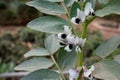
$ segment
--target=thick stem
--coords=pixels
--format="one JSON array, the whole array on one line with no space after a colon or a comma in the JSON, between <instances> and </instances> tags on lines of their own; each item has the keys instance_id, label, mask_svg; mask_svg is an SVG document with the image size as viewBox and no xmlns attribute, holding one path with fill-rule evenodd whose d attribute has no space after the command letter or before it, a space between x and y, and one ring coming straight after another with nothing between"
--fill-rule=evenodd
<instances>
[{"instance_id":1,"label":"thick stem","mask_svg":"<svg viewBox=\"0 0 120 80\"><path fill-rule=\"evenodd\" d=\"M78 53L78 61L77 65L78 67L82 67L83 63L83 52L84 54L83 50L83 46L81 52ZM85 23L82 23L82 32L81 36L83 39L86 38L87 30L87 26L88 26L87 22L83 22ZM81 71L80 74L77 80L81 80Z\"/></svg>"},{"instance_id":2,"label":"thick stem","mask_svg":"<svg viewBox=\"0 0 120 80\"><path fill-rule=\"evenodd\" d=\"M51 58L56 66L63 80L66 80L63 73L60 68L55 59L52 54L51 57Z\"/></svg>"}]
</instances>

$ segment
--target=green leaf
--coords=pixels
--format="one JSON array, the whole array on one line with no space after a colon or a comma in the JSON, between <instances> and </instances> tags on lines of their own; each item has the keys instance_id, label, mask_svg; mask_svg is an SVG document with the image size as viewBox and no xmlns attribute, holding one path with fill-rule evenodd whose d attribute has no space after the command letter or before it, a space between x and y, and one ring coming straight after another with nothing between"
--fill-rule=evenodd
<instances>
[{"instance_id":1,"label":"green leaf","mask_svg":"<svg viewBox=\"0 0 120 80\"><path fill-rule=\"evenodd\" d=\"M76 17L77 15L77 8L81 9L78 3L76 2L74 2L70 10L70 17L73 18L71 17Z\"/></svg>"},{"instance_id":2,"label":"green leaf","mask_svg":"<svg viewBox=\"0 0 120 80\"><path fill-rule=\"evenodd\" d=\"M33 49L26 53L24 56L25 57L38 56L47 56L51 54L48 52L49 51L43 48L35 48L37 49Z\"/></svg>"},{"instance_id":3,"label":"green leaf","mask_svg":"<svg viewBox=\"0 0 120 80\"><path fill-rule=\"evenodd\" d=\"M64 0L65 3L67 7L73 6L71 5L77 0Z\"/></svg>"},{"instance_id":4,"label":"green leaf","mask_svg":"<svg viewBox=\"0 0 120 80\"><path fill-rule=\"evenodd\" d=\"M60 80L60 75L58 73L51 70L45 69L41 69L43 70L38 70L33 72L29 74L23 78L21 79L24 80Z\"/></svg>"},{"instance_id":5,"label":"green leaf","mask_svg":"<svg viewBox=\"0 0 120 80\"><path fill-rule=\"evenodd\" d=\"M45 39L45 48L52 54L54 54L60 47L57 37L53 34L49 36Z\"/></svg>"},{"instance_id":6,"label":"green leaf","mask_svg":"<svg viewBox=\"0 0 120 80\"><path fill-rule=\"evenodd\" d=\"M75 51L76 50L74 50L70 52L65 51L64 48L61 48L59 52L58 59L58 63L62 70L64 69L65 70L69 70L69 69L74 67L76 63L76 55L77 55Z\"/></svg>"},{"instance_id":7,"label":"green leaf","mask_svg":"<svg viewBox=\"0 0 120 80\"><path fill-rule=\"evenodd\" d=\"M40 57L36 57L38 58L33 58L29 60L27 60L23 62L17 66L16 65L15 70L20 70L33 71L40 69L45 69L51 67L54 63L53 64L52 60L46 58Z\"/></svg>"},{"instance_id":8,"label":"green leaf","mask_svg":"<svg viewBox=\"0 0 120 80\"><path fill-rule=\"evenodd\" d=\"M120 80L120 63L119 65L116 61L109 59L105 60L103 60L95 64L95 69L94 74L93 72L94 77L106 80Z\"/></svg>"},{"instance_id":9,"label":"green leaf","mask_svg":"<svg viewBox=\"0 0 120 80\"><path fill-rule=\"evenodd\" d=\"M114 60L117 61L120 65L120 54L116 56L115 55Z\"/></svg>"},{"instance_id":10,"label":"green leaf","mask_svg":"<svg viewBox=\"0 0 120 80\"><path fill-rule=\"evenodd\" d=\"M120 36L115 36L106 41L101 44L95 51L95 52L99 57L104 58L108 56L115 50L116 50L116 49L120 44Z\"/></svg>"},{"instance_id":11,"label":"green leaf","mask_svg":"<svg viewBox=\"0 0 120 80\"><path fill-rule=\"evenodd\" d=\"M62 0L43 0L46 1L57 2L62 2Z\"/></svg>"},{"instance_id":12,"label":"green leaf","mask_svg":"<svg viewBox=\"0 0 120 80\"><path fill-rule=\"evenodd\" d=\"M28 5L32 7L34 7L39 10L39 11L47 14L58 15L65 14L66 13L64 8L56 3L55 3L48 1L40 0L36 0L34 1L30 1L26 3Z\"/></svg>"},{"instance_id":13,"label":"green leaf","mask_svg":"<svg viewBox=\"0 0 120 80\"><path fill-rule=\"evenodd\" d=\"M102 17L112 14L120 14L120 8L119 10L120 6L120 0L111 0L110 3L109 3L104 7L101 9L96 11L95 14L100 17Z\"/></svg>"},{"instance_id":14,"label":"green leaf","mask_svg":"<svg viewBox=\"0 0 120 80\"><path fill-rule=\"evenodd\" d=\"M69 23L63 19L58 17L52 16L44 16L46 17L41 17L34 20L30 22L29 22L27 26L30 28L35 30L44 32L49 33L56 33L63 32L64 28L63 25L69 25Z\"/></svg>"},{"instance_id":15,"label":"green leaf","mask_svg":"<svg viewBox=\"0 0 120 80\"><path fill-rule=\"evenodd\" d=\"M98 2L102 4L106 4L109 3L109 0L98 0Z\"/></svg>"}]
</instances>

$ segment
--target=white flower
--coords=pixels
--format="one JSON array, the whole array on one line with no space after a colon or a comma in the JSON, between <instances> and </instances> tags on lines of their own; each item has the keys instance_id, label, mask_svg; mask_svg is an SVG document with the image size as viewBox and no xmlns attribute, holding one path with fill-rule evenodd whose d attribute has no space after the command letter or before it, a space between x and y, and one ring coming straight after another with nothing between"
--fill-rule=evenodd
<instances>
[{"instance_id":1,"label":"white flower","mask_svg":"<svg viewBox=\"0 0 120 80\"><path fill-rule=\"evenodd\" d=\"M67 36L70 36L71 34L71 30L68 28L70 27L65 25L64 28L64 32L62 33L58 33L58 39L62 40L66 40Z\"/></svg>"},{"instance_id":2,"label":"white flower","mask_svg":"<svg viewBox=\"0 0 120 80\"><path fill-rule=\"evenodd\" d=\"M76 46L75 51L77 51L81 52L81 47L83 47L86 41L86 38L84 39L76 37L74 41L74 43Z\"/></svg>"},{"instance_id":3,"label":"white flower","mask_svg":"<svg viewBox=\"0 0 120 80\"><path fill-rule=\"evenodd\" d=\"M76 46L75 51L77 52L81 52L81 50L80 46Z\"/></svg>"},{"instance_id":4,"label":"white flower","mask_svg":"<svg viewBox=\"0 0 120 80\"><path fill-rule=\"evenodd\" d=\"M85 17L86 17L84 12L82 10L81 12L79 8L77 8L77 16L72 18L71 21L73 23L77 25L78 24L81 22L84 22L85 21Z\"/></svg>"},{"instance_id":5,"label":"white flower","mask_svg":"<svg viewBox=\"0 0 120 80\"><path fill-rule=\"evenodd\" d=\"M86 38L82 39L83 38L79 38L79 45L81 45L83 47L86 41Z\"/></svg>"},{"instance_id":6,"label":"white flower","mask_svg":"<svg viewBox=\"0 0 120 80\"><path fill-rule=\"evenodd\" d=\"M76 69L77 70L70 69L69 72L69 80L73 80L79 77L79 74L80 70Z\"/></svg>"},{"instance_id":7,"label":"white flower","mask_svg":"<svg viewBox=\"0 0 120 80\"><path fill-rule=\"evenodd\" d=\"M95 15L94 10L92 7L92 3L88 2L87 2L85 6L85 15L88 16L94 16Z\"/></svg>"},{"instance_id":8,"label":"white flower","mask_svg":"<svg viewBox=\"0 0 120 80\"><path fill-rule=\"evenodd\" d=\"M73 48L73 44L69 44L63 49L66 50L67 52L71 52Z\"/></svg>"},{"instance_id":9,"label":"white flower","mask_svg":"<svg viewBox=\"0 0 120 80\"><path fill-rule=\"evenodd\" d=\"M94 65L93 64L90 68L91 69L87 69L84 65L83 67L84 73L83 72L84 77L89 78L87 79L93 80L91 78L94 78L92 77L92 73L95 69ZM91 74L91 77L90 76Z\"/></svg>"}]
</instances>

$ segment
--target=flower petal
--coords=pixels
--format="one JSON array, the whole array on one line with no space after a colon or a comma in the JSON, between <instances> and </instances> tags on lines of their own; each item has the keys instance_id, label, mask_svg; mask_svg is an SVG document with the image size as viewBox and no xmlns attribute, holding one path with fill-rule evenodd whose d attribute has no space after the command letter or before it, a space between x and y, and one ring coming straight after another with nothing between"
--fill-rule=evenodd
<instances>
[{"instance_id":1,"label":"flower petal","mask_svg":"<svg viewBox=\"0 0 120 80\"><path fill-rule=\"evenodd\" d=\"M92 8L92 4L89 2L87 2L85 6L85 15L88 16Z\"/></svg>"},{"instance_id":2,"label":"flower petal","mask_svg":"<svg viewBox=\"0 0 120 80\"><path fill-rule=\"evenodd\" d=\"M72 33L70 28L69 30L69 26L65 25L64 26L64 33L68 35L71 35Z\"/></svg>"},{"instance_id":3,"label":"flower petal","mask_svg":"<svg viewBox=\"0 0 120 80\"><path fill-rule=\"evenodd\" d=\"M69 75L70 77L76 79L74 78L78 78L79 74L79 71L77 70L70 69L69 71Z\"/></svg>"},{"instance_id":4,"label":"flower petal","mask_svg":"<svg viewBox=\"0 0 120 80\"><path fill-rule=\"evenodd\" d=\"M80 10L81 9L77 8L77 16L80 16Z\"/></svg>"},{"instance_id":5,"label":"flower petal","mask_svg":"<svg viewBox=\"0 0 120 80\"><path fill-rule=\"evenodd\" d=\"M70 44L74 44L75 39L74 36L67 36L67 43Z\"/></svg>"},{"instance_id":6,"label":"flower petal","mask_svg":"<svg viewBox=\"0 0 120 80\"><path fill-rule=\"evenodd\" d=\"M79 45L81 45L83 47L86 41L86 37L85 39L79 38Z\"/></svg>"},{"instance_id":7,"label":"flower petal","mask_svg":"<svg viewBox=\"0 0 120 80\"><path fill-rule=\"evenodd\" d=\"M78 51L81 52L81 50L79 46L76 46L75 51L78 52Z\"/></svg>"},{"instance_id":8,"label":"flower petal","mask_svg":"<svg viewBox=\"0 0 120 80\"><path fill-rule=\"evenodd\" d=\"M79 17L73 17L71 20L71 21L73 24L78 25L80 23L76 23L76 19Z\"/></svg>"},{"instance_id":9,"label":"flower petal","mask_svg":"<svg viewBox=\"0 0 120 80\"><path fill-rule=\"evenodd\" d=\"M68 44L64 49L65 50L68 52L71 52L73 48L73 45L72 44Z\"/></svg>"},{"instance_id":10,"label":"flower petal","mask_svg":"<svg viewBox=\"0 0 120 80\"><path fill-rule=\"evenodd\" d=\"M78 16L81 21L84 22L86 17L85 13L82 11L81 10L79 15L80 16Z\"/></svg>"},{"instance_id":11,"label":"flower petal","mask_svg":"<svg viewBox=\"0 0 120 80\"><path fill-rule=\"evenodd\" d=\"M63 40L65 40L67 36L67 34L62 33L58 33L57 37L58 35L58 39Z\"/></svg>"}]
</instances>

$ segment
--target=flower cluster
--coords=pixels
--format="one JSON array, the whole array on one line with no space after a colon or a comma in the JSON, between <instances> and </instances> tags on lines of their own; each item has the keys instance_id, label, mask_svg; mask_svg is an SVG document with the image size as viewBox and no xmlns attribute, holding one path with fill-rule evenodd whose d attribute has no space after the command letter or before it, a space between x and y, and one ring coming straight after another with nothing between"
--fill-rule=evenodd
<instances>
[{"instance_id":1,"label":"flower cluster","mask_svg":"<svg viewBox=\"0 0 120 80\"><path fill-rule=\"evenodd\" d=\"M92 65L88 70L84 65L83 68L83 76L88 79L91 80L93 80L93 78L92 74L95 69L94 65ZM79 77L80 69L70 69L69 72L69 80L73 80Z\"/></svg>"},{"instance_id":2,"label":"flower cluster","mask_svg":"<svg viewBox=\"0 0 120 80\"><path fill-rule=\"evenodd\" d=\"M69 26L64 25L64 32L63 33L59 33L58 36L59 41L60 39L60 44L63 48L65 45L65 48L64 48L67 52L71 52L75 46L75 51L81 51L81 47L84 46L86 39L87 38L83 39L78 37L76 37L73 35L72 34L71 29L69 29Z\"/></svg>"},{"instance_id":3,"label":"flower cluster","mask_svg":"<svg viewBox=\"0 0 120 80\"><path fill-rule=\"evenodd\" d=\"M78 8L77 9L77 16L72 18L71 21L72 22L76 25L77 25L81 22L84 22L86 17L88 16L89 17L96 15L94 13L94 9L92 7L92 3L88 2L87 2L85 6L85 7L84 11L83 11Z\"/></svg>"}]
</instances>

